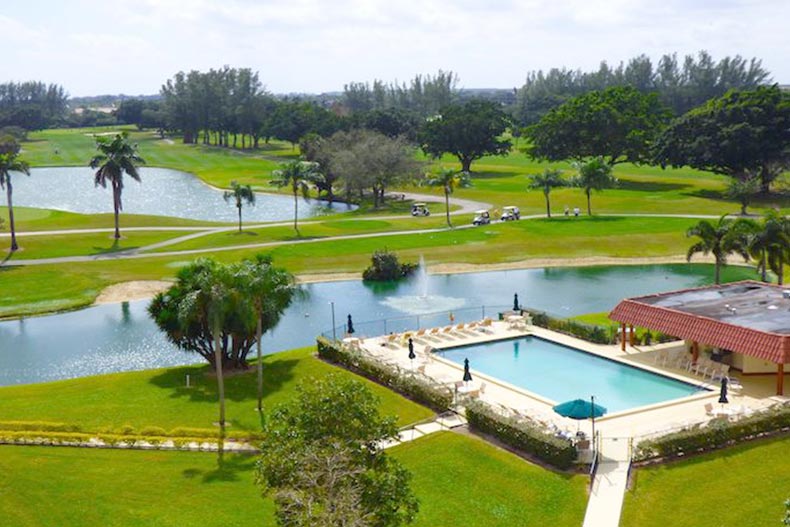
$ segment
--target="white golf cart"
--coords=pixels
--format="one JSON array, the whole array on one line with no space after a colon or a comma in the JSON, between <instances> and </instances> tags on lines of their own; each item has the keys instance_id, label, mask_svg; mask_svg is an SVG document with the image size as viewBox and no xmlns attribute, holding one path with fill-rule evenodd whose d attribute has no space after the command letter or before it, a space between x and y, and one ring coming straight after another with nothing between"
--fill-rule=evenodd
<instances>
[{"instance_id":1,"label":"white golf cart","mask_svg":"<svg viewBox=\"0 0 790 527\"><path fill-rule=\"evenodd\" d=\"M427 207L427 203L412 203L411 214L413 216L429 216L430 212Z\"/></svg>"},{"instance_id":2,"label":"white golf cart","mask_svg":"<svg viewBox=\"0 0 790 527\"><path fill-rule=\"evenodd\" d=\"M490 223L490 216L488 210L479 210L475 212L475 216L472 223L474 225L486 225Z\"/></svg>"},{"instance_id":3,"label":"white golf cart","mask_svg":"<svg viewBox=\"0 0 790 527\"><path fill-rule=\"evenodd\" d=\"M514 206L505 206L502 213L501 217L501 221L512 221L520 219L520 212L518 207Z\"/></svg>"}]
</instances>

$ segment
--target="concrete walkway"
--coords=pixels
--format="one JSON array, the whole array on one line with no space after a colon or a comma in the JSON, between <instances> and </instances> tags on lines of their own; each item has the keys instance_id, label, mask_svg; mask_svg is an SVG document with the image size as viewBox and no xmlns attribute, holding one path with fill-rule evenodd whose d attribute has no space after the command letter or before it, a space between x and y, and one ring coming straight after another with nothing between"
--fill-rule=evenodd
<instances>
[{"instance_id":1,"label":"concrete walkway","mask_svg":"<svg viewBox=\"0 0 790 527\"><path fill-rule=\"evenodd\" d=\"M461 416L454 413L447 413L439 416L432 421L425 423L416 425L410 428L401 431L398 436L398 439L392 441L386 442L381 445L384 450L419 438L439 431L448 430L465 425L467 421Z\"/></svg>"},{"instance_id":2,"label":"concrete walkway","mask_svg":"<svg viewBox=\"0 0 790 527\"><path fill-rule=\"evenodd\" d=\"M605 440L604 446L601 450L599 465L596 472L588 502L583 527L618 527L621 513L624 495L626 489L630 464L630 447L628 438Z\"/></svg>"}]
</instances>

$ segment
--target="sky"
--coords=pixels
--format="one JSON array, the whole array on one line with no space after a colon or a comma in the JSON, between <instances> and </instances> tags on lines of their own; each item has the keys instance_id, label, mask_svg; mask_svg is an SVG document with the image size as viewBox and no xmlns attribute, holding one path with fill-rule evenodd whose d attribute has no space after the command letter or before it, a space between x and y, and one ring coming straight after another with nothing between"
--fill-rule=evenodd
<instances>
[{"instance_id":1,"label":"sky","mask_svg":"<svg viewBox=\"0 0 790 527\"><path fill-rule=\"evenodd\" d=\"M435 74L439 69L457 73L460 88L520 88L528 71L558 67L593 70L605 59L611 66L643 53L657 61L664 53L695 54L704 48L717 60L729 54L760 58L775 82L790 85L790 37L786 25L790 17L790 0L497 0L287 0L0 0L0 50L0 82L34 80L61 84L71 96L107 94L153 94L178 71L206 70L227 65L255 69L269 92L278 93L339 91L351 81L408 81L417 74Z\"/></svg>"}]
</instances>

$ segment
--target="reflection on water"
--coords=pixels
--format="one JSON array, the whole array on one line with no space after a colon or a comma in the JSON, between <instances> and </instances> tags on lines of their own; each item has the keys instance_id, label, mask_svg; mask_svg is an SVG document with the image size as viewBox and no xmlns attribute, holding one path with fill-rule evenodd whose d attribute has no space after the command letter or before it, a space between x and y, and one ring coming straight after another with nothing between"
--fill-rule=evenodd
<instances>
[{"instance_id":1,"label":"reflection on water","mask_svg":"<svg viewBox=\"0 0 790 527\"><path fill-rule=\"evenodd\" d=\"M224 200L222 192L207 185L191 174L168 169L145 167L140 169L142 184L126 177L123 193L123 209L125 213L160 215L209 221L237 222L237 210L233 204ZM36 207L83 213L108 213L112 211L111 190L94 186L93 170L87 167L32 168L30 177L18 177L14 179L14 205ZM243 220L248 221L269 221L288 220L293 218L293 198L285 195L260 194L256 194L256 205L243 208ZM298 209L299 217L306 218L318 216L333 212L352 210L357 207L336 203L330 209L326 202L314 200L300 200Z\"/></svg>"},{"instance_id":2,"label":"reflection on water","mask_svg":"<svg viewBox=\"0 0 790 527\"><path fill-rule=\"evenodd\" d=\"M427 296L423 298L424 286L420 280L404 281L396 285L370 286L358 281L315 283L303 286L306 294L289 308L280 324L264 337L264 349L267 353L314 344L316 335L331 329L330 301L334 303L337 320L342 321L351 313L358 335L377 335L421 325L425 327L449 324L447 313L428 315L409 302L420 302L420 307L431 306L430 311L452 310L456 321L461 322L496 315L496 310L508 309L512 304L513 293L518 293L522 305L565 316L609 310L624 297L703 285L709 282L712 275L711 265L684 265L595 267L554 270L536 269L450 275L431 275L427 277ZM135 370L199 362L199 356L176 350L158 330L146 311L147 300L98 306L62 314L0 322L0 385L36 382L118 371ZM754 277L753 270L729 268L724 276L729 280ZM516 347L511 352L517 356L520 350Z\"/></svg>"}]
</instances>

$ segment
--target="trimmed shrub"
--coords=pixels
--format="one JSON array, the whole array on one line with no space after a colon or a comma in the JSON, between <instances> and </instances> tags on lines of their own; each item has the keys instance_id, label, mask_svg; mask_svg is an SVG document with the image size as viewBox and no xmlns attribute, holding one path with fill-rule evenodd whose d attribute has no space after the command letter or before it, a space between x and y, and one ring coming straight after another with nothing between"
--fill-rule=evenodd
<instances>
[{"instance_id":1,"label":"trimmed shrub","mask_svg":"<svg viewBox=\"0 0 790 527\"><path fill-rule=\"evenodd\" d=\"M653 439L640 442L637 447L634 458L640 461L656 458L670 458L705 452L732 445L738 442L757 438L782 431L790 431L790 406L779 406L730 423L724 419L715 419L706 426L697 426L685 429Z\"/></svg>"},{"instance_id":2,"label":"trimmed shrub","mask_svg":"<svg viewBox=\"0 0 790 527\"><path fill-rule=\"evenodd\" d=\"M405 375L398 369L357 353L350 352L322 337L317 338L317 348L319 357L329 362L341 365L351 371L385 386L405 396L438 412L443 412L450 408L453 402L453 394L449 388L436 386L427 380L418 376Z\"/></svg>"},{"instance_id":3,"label":"trimmed shrub","mask_svg":"<svg viewBox=\"0 0 790 527\"><path fill-rule=\"evenodd\" d=\"M473 401L466 408L466 417L470 426L474 429L494 437L510 447L536 458L548 464L564 470L573 466L577 456L576 448L569 440L557 437L546 432L536 424L534 425L527 422L503 416L495 411L488 405L479 401Z\"/></svg>"}]
</instances>

